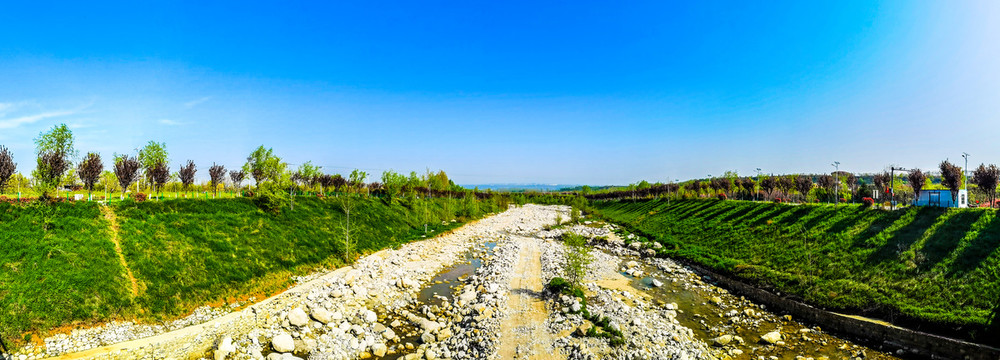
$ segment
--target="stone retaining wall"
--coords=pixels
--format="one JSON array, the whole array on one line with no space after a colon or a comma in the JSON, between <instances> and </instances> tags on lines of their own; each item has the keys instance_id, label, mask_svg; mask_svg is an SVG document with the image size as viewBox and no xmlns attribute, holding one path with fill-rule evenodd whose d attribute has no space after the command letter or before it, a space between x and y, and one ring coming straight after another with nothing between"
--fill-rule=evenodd
<instances>
[{"instance_id":1,"label":"stone retaining wall","mask_svg":"<svg viewBox=\"0 0 1000 360\"><path fill-rule=\"evenodd\" d=\"M991 360L1000 359L1000 349L950 338L854 318L816 308L793 300L778 296L772 293L695 265L687 264L699 273L710 276L722 286L754 301L820 326L824 330L860 338L873 344L881 345L885 348L894 350L901 349L917 356L934 359L950 359Z\"/></svg>"}]
</instances>

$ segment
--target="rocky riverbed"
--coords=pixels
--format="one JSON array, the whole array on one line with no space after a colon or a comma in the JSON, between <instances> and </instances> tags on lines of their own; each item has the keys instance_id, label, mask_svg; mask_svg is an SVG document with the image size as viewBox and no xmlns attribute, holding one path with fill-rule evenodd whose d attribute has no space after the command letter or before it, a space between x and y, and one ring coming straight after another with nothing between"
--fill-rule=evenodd
<instances>
[{"instance_id":1,"label":"rocky riverbed","mask_svg":"<svg viewBox=\"0 0 1000 360\"><path fill-rule=\"evenodd\" d=\"M284 293L238 311L208 308L210 321L180 329L123 331L115 324L45 340L46 346L32 349L19 360L66 354L63 358L126 359L144 358L175 359L183 358L296 360L345 359L707 359L718 358L763 359L889 357L825 334L818 328L802 325L719 289L687 268L670 260L647 257L651 247L626 234L620 238L614 226L588 222L572 226L552 226L558 218L568 218L569 207L524 205L464 226L451 233L366 256L350 267L321 272L299 279L300 284ZM554 295L543 287L553 277L563 275L564 249L560 237L570 231L592 239L594 260L583 280L586 299ZM591 315L608 318L609 326L624 334L624 345L610 346L608 339L585 336L593 325L581 315L582 301ZM146 334L154 336L113 345L114 340L131 340ZM107 333L128 335L116 338Z\"/></svg>"}]
</instances>

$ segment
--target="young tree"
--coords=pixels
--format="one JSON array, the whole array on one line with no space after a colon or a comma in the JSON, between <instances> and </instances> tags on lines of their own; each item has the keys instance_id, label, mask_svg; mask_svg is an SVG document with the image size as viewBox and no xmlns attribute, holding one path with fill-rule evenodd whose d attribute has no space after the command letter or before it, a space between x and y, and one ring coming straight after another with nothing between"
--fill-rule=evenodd
<instances>
[{"instance_id":1,"label":"young tree","mask_svg":"<svg viewBox=\"0 0 1000 360\"><path fill-rule=\"evenodd\" d=\"M356 191L360 193L361 190L365 184L368 174L355 168L349 176L348 182L350 187Z\"/></svg>"},{"instance_id":2,"label":"young tree","mask_svg":"<svg viewBox=\"0 0 1000 360\"><path fill-rule=\"evenodd\" d=\"M919 195L926 181L926 176L920 169L916 169L911 170L907 177L911 187L914 193L914 201L919 198Z\"/></svg>"},{"instance_id":3,"label":"young tree","mask_svg":"<svg viewBox=\"0 0 1000 360\"><path fill-rule=\"evenodd\" d=\"M774 176L764 176L760 181L760 186L762 190L766 193L769 198L776 187L777 189L777 182Z\"/></svg>"},{"instance_id":4,"label":"young tree","mask_svg":"<svg viewBox=\"0 0 1000 360\"><path fill-rule=\"evenodd\" d=\"M586 270L593 259L590 253L590 248L587 244L587 239L580 235L572 233L565 233L563 237L565 246L564 255L566 261L564 270L567 281L578 287L586 274Z\"/></svg>"},{"instance_id":5,"label":"young tree","mask_svg":"<svg viewBox=\"0 0 1000 360\"><path fill-rule=\"evenodd\" d=\"M777 186L779 190L787 196L788 196L795 187L795 178L791 174L787 176L779 176L777 180Z\"/></svg>"},{"instance_id":6,"label":"young tree","mask_svg":"<svg viewBox=\"0 0 1000 360\"><path fill-rule=\"evenodd\" d=\"M124 194L132 183L136 181L141 165L135 157L131 157L127 155L123 155L116 158L115 165L115 175L121 188L121 199L124 199Z\"/></svg>"},{"instance_id":7,"label":"young tree","mask_svg":"<svg viewBox=\"0 0 1000 360\"><path fill-rule=\"evenodd\" d=\"M390 170L388 170L383 172L381 179L390 197L391 201L395 202L395 197L401 195L402 191L406 184L406 177L403 175Z\"/></svg>"},{"instance_id":8,"label":"young tree","mask_svg":"<svg viewBox=\"0 0 1000 360\"><path fill-rule=\"evenodd\" d=\"M838 180L834 176L830 175L823 175L818 178L818 185L825 190L827 194L832 196L834 202L838 202L837 201L838 194L835 193L835 190L838 184Z\"/></svg>"},{"instance_id":9,"label":"young tree","mask_svg":"<svg viewBox=\"0 0 1000 360\"><path fill-rule=\"evenodd\" d=\"M160 191L159 192L161 195L168 180L169 182L170 176L169 168L165 162L156 162L151 168L147 169L146 175L150 182L150 183L154 184L155 189Z\"/></svg>"},{"instance_id":10,"label":"young tree","mask_svg":"<svg viewBox=\"0 0 1000 360\"><path fill-rule=\"evenodd\" d=\"M962 169L953 164L948 161L942 161L939 166L942 178L942 185L950 189L952 197L952 202L957 201L957 196L962 184Z\"/></svg>"},{"instance_id":11,"label":"young tree","mask_svg":"<svg viewBox=\"0 0 1000 360\"><path fill-rule=\"evenodd\" d=\"M36 185L42 192L40 198L45 199L49 198L49 192L53 189L57 189L62 181L62 176L69 168L68 158L63 154L55 152L44 152L38 158L37 166L33 173L33 177L38 181Z\"/></svg>"},{"instance_id":12,"label":"young tree","mask_svg":"<svg viewBox=\"0 0 1000 360\"><path fill-rule=\"evenodd\" d=\"M751 177L745 177L739 180L739 186L747 196L753 194L756 183Z\"/></svg>"},{"instance_id":13,"label":"young tree","mask_svg":"<svg viewBox=\"0 0 1000 360\"><path fill-rule=\"evenodd\" d=\"M74 147L74 138L71 130L64 124L60 124L55 126L47 132L40 133L38 138L34 139L36 146L36 152L39 157L44 153L50 153L64 157L60 161L66 164L67 168L72 167L73 163L73 158L77 157L77 151Z\"/></svg>"},{"instance_id":14,"label":"young tree","mask_svg":"<svg viewBox=\"0 0 1000 360\"><path fill-rule=\"evenodd\" d=\"M347 185L347 181L344 177L339 174L335 174L332 178L332 184L334 188L335 191L342 191L345 186Z\"/></svg>"},{"instance_id":15,"label":"young tree","mask_svg":"<svg viewBox=\"0 0 1000 360\"><path fill-rule=\"evenodd\" d=\"M235 187L236 187L237 191L241 190L241 184L245 176L245 172L242 170L233 170L229 172L230 179Z\"/></svg>"},{"instance_id":16,"label":"young tree","mask_svg":"<svg viewBox=\"0 0 1000 360\"><path fill-rule=\"evenodd\" d=\"M210 178L210 183L213 190L215 196L217 196L217 185L223 182L226 174L226 170L224 166L213 163L209 170Z\"/></svg>"},{"instance_id":17,"label":"young tree","mask_svg":"<svg viewBox=\"0 0 1000 360\"><path fill-rule=\"evenodd\" d=\"M858 180L856 176L852 173L848 173L846 176L845 182L850 190L852 198L853 203L853 199L857 193L858 187Z\"/></svg>"},{"instance_id":18,"label":"young tree","mask_svg":"<svg viewBox=\"0 0 1000 360\"><path fill-rule=\"evenodd\" d=\"M169 163L168 154L165 143L158 143L154 141L149 141L143 148L139 150L138 156L138 160L145 172L147 181L155 187L157 183L154 179L152 173L154 169L159 165ZM155 192L154 188L151 193Z\"/></svg>"},{"instance_id":19,"label":"young tree","mask_svg":"<svg viewBox=\"0 0 1000 360\"><path fill-rule=\"evenodd\" d=\"M891 197L892 193L892 182L891 175L886 172L881 174L877 174L873 176L873 182L876 187L878 192L883 194L883 197L887 198ZM889 201L893 201L890 198Z\"/></svg>"},{"instance_id":20,"label":"young tree","mask_svg":"<svg viewBox=\"0 0 1000 360\"><path fill-rule=\"evenodd\" d=\"M17 164L13 161L12 153L4 146L0 145L0 194L3 193L12 175L15 173Z\"/></svg>"},{"instance_id":21,"label":"young tree","mask_svg":"<svg viewBox=\"0 0 1000 360\"><path fill-rule=\"evenodd\" d=\"M992 164L988 166L982 164L973 172L973 176L971 182L979 187L979 188L990 200L990 208L994 207L996 200L996 191L998 184L1000 181L1000 170L996 165Z\"/></svg>"},{"instance_id":22,"label":"young tree","mask_svg":"<svg viewBox=\"0 0 1000 360\"><path fill-rule=\"evenodd\" d=\"M357 204L356 200L351 197L353 196L342 196L344 197L339 197L342 210L345 214L345 218L341 223L341 229L344 233L344 237L341 242L344 248L344 261L349 263L353 260L352 253L354 249L356 241L351 238L352 233L356 232L356 229L352 229L350 217Z\"/></svg>"},{"instance_id":23,"label":"young tree","mask_svg":"<svg viewBox=\"0 0 1000 360\"><path fill-rule=\"evenodd\" d=\"M88 192L88 198L91 197L95 183L97 183L104 168L100 155L92 152L86 155L79 165L77 171L80 178Z\"/></svg>"},{"instance_id":24,"label":"young tree","mask_svg":"<svg viewBox=\"0 0 1000 360\"><path fill-rule=\"evenodd\" d=\"M795 178L795 186L796 190L802 195L802 202L807 202L807 196L814 186L814 184L811 177L804 175L800 175Z\"/></svg>"},{"instance_id":25,"label":"young tree","mask_svg":"<svg viewBox=\"0 0 1000 360\"><path fill-rule=\"evenodd\" d=\"M182 184L182 189L186 191L188 190L191 184L193 184L197 168L192 160L188 160L186 165L181 166L177 174Z\"/></svg>"},{"instance_id":26,"label":"young tree","mask_svg":"<svg viewBox=\"0 0 1000 360\"><path fill-rule=\"evenodd\" d=\"M261 145L251 153L242 169L246 173L251 175L255 182L255 186L259 186L262 182L270 180L273 181L279 181L287 166L279 157L275 156L271 148L265 148Z\"/></svg>"}]
</instances>

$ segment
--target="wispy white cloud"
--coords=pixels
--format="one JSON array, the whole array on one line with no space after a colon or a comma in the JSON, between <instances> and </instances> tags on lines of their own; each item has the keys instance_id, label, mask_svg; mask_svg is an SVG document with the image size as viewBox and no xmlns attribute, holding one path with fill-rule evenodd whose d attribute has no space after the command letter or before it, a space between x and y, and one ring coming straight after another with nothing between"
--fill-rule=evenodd
<instances>
[{"instance_id":1,"label":"wispy white cloud","mask_svg":"<svg viewBox=\"0 0 1000 360\"><path fill-rule=\"evenodd\" d=\"M11 129L19 127L22 125L29 124L45 119L71 115L81 112L78 110L64 110L62 111L51 111L11 118L6 118L0 119L0 129Z\"/></svg>"},{"instance_id":2,"label":"wispy white cloud","mask_svg":"<svg viewBox=\"0 0 1000 360\"><path fill-rule=\"evenodd\" d=\"M213 97L209 96L206 96L201 98L187 102L184 105L185 108L189 109L210 100Z\"/></svg>"},{"instance_id":3,"label":"wispy white cloud","mask_svg":"<svg viewBox=\"0 0 1000 360\"><path fill-rule=\"evenodd\" d=\"M158 122L161 124L171 126L176 126L183 125L184 123L169 119L160 119Z\"/></svg>"}]
</instances>

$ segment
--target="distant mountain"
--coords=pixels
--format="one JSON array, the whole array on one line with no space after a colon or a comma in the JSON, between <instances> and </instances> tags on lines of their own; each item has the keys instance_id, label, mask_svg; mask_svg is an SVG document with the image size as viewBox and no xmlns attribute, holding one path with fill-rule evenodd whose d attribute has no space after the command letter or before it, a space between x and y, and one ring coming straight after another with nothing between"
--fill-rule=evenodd
<instances>
[{"instance_id":1,"label":"distant mountain","mask_svg":"<svg viewBox=\"0 0 1000 360\"><path fill-rule=\"evenodd\" d=\"M474 184L460 185L463 187L469 189L477 188L481 190L508 191L516 192L529 191L558 191L567 188L575 188L583 185L571 184L539 184L535 183L525 184L508 183L506 184Z\"/></svg>"}]
</instances>

